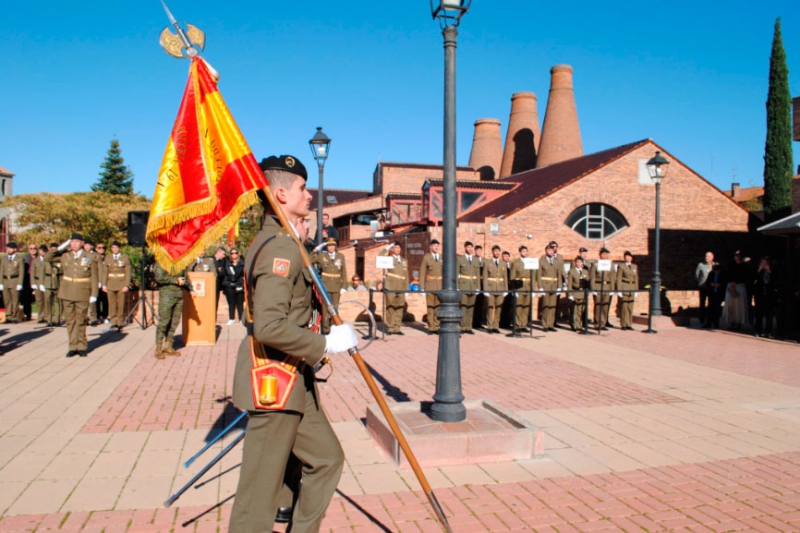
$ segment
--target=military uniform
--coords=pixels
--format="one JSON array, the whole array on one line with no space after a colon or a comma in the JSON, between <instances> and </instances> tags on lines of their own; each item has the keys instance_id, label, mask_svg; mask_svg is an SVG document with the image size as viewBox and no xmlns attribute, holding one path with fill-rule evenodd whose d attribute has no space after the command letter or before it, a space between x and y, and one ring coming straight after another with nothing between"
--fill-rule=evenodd
<instances>
[{"instance_id":1,"label":"military uniform","mask_svg":"<svg viewBox=\"0 0 800 533\"><path fill-rule=\"evenodd\" d=\"M546 254L541 256L539 260L538 281L539 289L545 291L555 291L561 289L564 282L563 260L560 266L555 257L548 257ZM558 293L549 292L542 295L542 314L541 318L542 326L545 331L554 329L556 311L558 303Z\"/></svg>"},{"instance_id":2,"label":"military uniform","mask_svg":"<svg viewBox=\"0 0 800 533\"><path fill-rule=\"evenodd\" d=\"M180 355L173 347L173 336L181 319L183 304L183 290L178 283L178 278L187 279L185 269L175 275L170 274L158 264L155 264L155 281L159 288L158 321L156 328L156 357L161 359L165 355Z\"/></svg>"},{"instance_id":3,"label":"military uniform","mask_svg":"<svg viewBox=\"0 0 800 533\"><path fill-rule=\"evenodd\" d=\"M608 327L608 318L614 285L614 272L599 271L597 263L593 263L590 273L590 283L592 291L606 291L601 293L600 292L595 296L594 319L595 327L599 329Z\"/></svg>"},{"instance_id":4,"label":"military uniform","mask_svg":"<svg viewBox=\"0 0 800 533\"><path fill-rule=\"evenodd\" d=\"M442 278L443 272L440 254L426 253L423 258L420 268L420 289L426 292L427 316L428 329L430 333L435 333L439 331L440 322L436 314L440 305L440 301L437 294L433 291L442 291Z\"/></svg>"},{"instance_id":5,"label":"military uniform","mask_svg":"<svg viewBox=\"0 0 800 533\"><path fill-rule=\"evenodd\" d=\"M628 291L637 291L639 286L638 271L638 266L632 263L624 263L617 266L616 279L616 291L622 293L620 314L621 326L624 329L632 329L632 322L634 302L636 293Z\"/></svg>"},{"instance_id":6,"label":"military uniform","mask_svg":"<svg viewBox=\"0 0 800 533\"><path fill-rule=\"evenodd\" d=\"M61 265L60 258L56 258L51 262L42 260L42 269L41 282L45 289L43 293L43 304L48 325L60 325L63 317L63 306L58 297L58 293L61 276Z\"/></svg>"},{"instance_id":7,"label":"military uniform","mask_svg":"<svg viewBox=\"0 0 800 533\"><path fill-rule=\"evenodd\" d=\"M102 284L108 297L109 311L109 319L112 327L122 328L125 317L125 308L127 301L127 291L122 291L130 286L132 273L130 261L126 255L121 253L117 254L110 253L106 255L103 264L103 279Z\"/></svg>"},{"instance_id":8,"label":"military uniform","mask_svg":"<svg viewBox=\"0 0 800 533\"><path fill-rule=\"evenodd\" d=\"M313 374L313 366L323 358L326 344L325 337L314 333L307 327L312 316L312 278L303 266L300 252L295 242L272 217L268 217L261 232L254 239L246 260L246 277L252 269L255 287L247 287L253 313L252 339L263 344L268 358L282 362L289 355L297 364L298 378L283 411L255 411L251 378L252 362L250 350L251 337L246 338L239 347L234 375L233 402L237 408L249 411L250 416L245 437L239 480L229 526L229 533L271 532L275 515L284 495L283 480L292 453L302 462L302 487L295 505L291 530L300 533L318 530L330 500L340 479L344 461L343 451L319 401L320 397ZM269 241L257 255L257 251L265 241Z\"/></svg>"},{"instance_id":9,"label":"military uniform","mask_svg":"<svg viewBox=\"0 0 800 533\"><path fill-rule=\"evenodd\" d=\"M385 293L387 334L396 334L401 333L402 321L405 308L405 292L401 293ZM386 274L384 288L389 291L407 291L409 286L409 273L407 260L399 256L392 256L394 259L394 267L386 270ZM384 251L381 255L388 255L388 251Z\"/></svg>"},{"instance_id":10,"label":"military uniform","mask_svg":"<svg viewBox=\"0 0 800 533\"><path fill-rule=\"evenodd\" d=\"M344 255L335 251L332 255L326 250L314 255L314 262L319 266L319 270L323 284L334 306L338 305L340 300L340 291L347 286L348 282L346 263ZM330 324L331 318L326 306L323 312L323 334L327 334L330 329Z\"/></svg>"},{"instance_id":11,"label":"military uniform","mask_svg":"<svg viewBox=\"0 0 800 533\"><path fill-rule=\"evenodd\" d=\"M99 281L97 263L93 258L82 249L76 253L70 250L62 252L54 248L45 254L44 260L52 263L60 259L62 274L58 295L65 309L65 314L69 337L69 346L70 352L77 352L78 355L85 356L88 345L88 341L86 333L86 315L92 298L97 299Z\"/></svg>"},{"instance_id":12,"label":"military uniform","mask_svg":"<svg viewBox=\"0 0 800 533\"><path fill-rule=\"evenodd\" d=\"M97 285L99 290L100 279L102 281L102 260L99 254L93 250L84 253L94 261L97 271ZM88 304L88 317L91 324L96 325L98 321L98 309L97 302Z\"/></svg>"},{"instance_id":13,"label":"military uniform","mask_svg":"<svg viewBox=\"0 0 800 533\"><path fill-rule=\"evenodd\" d=\"M500 319L504 297L504 293L508 291L508 284L507 271L505 262L499 259L489 258L484 261L483 274L483 290L489 294L486 297L487 309L486 313L487 319L487 329L491 332L499 332Z\"/></svg>"},{"instance_id":14,"label":"military uniform","mask_svg":"<svg viewBox=\"0 0 800 533\"><path fill-rule=\"evenodd\" d=\"M585 311L586 304L585 297L585 289L589 281L589 272L584 268L579 269L573 266L568 275L567 287L570 292L568 293L571 304L570 309L570 323L573 331L579 331L583 329L583 318Z\"/></svg>"},{"instance_id":15,"label":"military uniform","mask_svg":"<svg viewBox=\"0 0 800 533\"><path fill-rule=\"evenodd\" d=\"M460 307L462 314L461 324L460 325L462 333L472 333L473 315L476 303L476 296L481 287L480 270L479 262L475 256L460 255L457 259L457 288L461 292L460 301Z\"/></svg>"},{"instance_id":16,"label":"military uniform","mask_svg":"<svg viewBox=\"0 0 800 533\"><path fill-rule=\"evenodd\" d=\"M0 271L2 275L3 296L6 309L6 321L13 323L23 320L24 314L20 306L20 291L23 284L25 271L23 259L16 251L13 255L3 254L0 258Z\"/></svg>"},{"instance_id":17,"label":"military uniform","mask_svg":"<svg viewBox=\"0 0 800 533\"><path fill-rule=\"evenodd\" d=\"M512 263L510 284L515 287L516 295L516 312L514 324L514 329L520 329L527 328L529 322L532 299L531 291L533 290L532 281L531 270L526 270L524 264L522 257L515 259Z\"/></svg>"},{"instance_id":18,"label":"military uniform","mask_svg":"<svg viewBox=\"0 0 800 533\"><path fill-rule=\"evenodd\" d=\"M38 318L37 319L39 323L46 323L50 322L44 300L44 295L46 291L42 291L43 283L43 264L44 266L43 256L37 254L35 257L31 256L31 261L29 273L29 277L31 289L33 291L36 305Z\"/></svg>"}]
</instances>

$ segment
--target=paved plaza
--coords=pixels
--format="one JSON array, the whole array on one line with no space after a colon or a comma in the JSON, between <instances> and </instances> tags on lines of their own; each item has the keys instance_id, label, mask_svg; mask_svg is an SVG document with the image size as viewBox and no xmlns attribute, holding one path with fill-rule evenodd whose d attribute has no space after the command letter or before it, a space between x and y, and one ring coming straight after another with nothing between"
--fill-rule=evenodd
<instances>
[{"instance_id":1,"label":"paved plaza","mask_svg":"<svg viewBox=\"0 0 800 533\"><path fill-rule=\"evenodd\" d=\"M578 335L567 330L518 338L482 333L461 338L463 391L468 399L488 399L544 431L545 455L536 459L425 468L425 472L456 533L520 531L559 532L657 532L800 531L800 345L732 333L684 328L664 328L656 335L645 335L638 325L636 333L613 329L600 335ZM66 328L0 324L0 533L56 531L66 533L225 532L238 477L242 446L238 446L168 509L162 503L227 444L235 433L218 442L187 469L181 465L238 414L229 402L235 353L246 331L241 325L221 326L216 346L183 348L181 357L154 359L154 330L131 325L119 334L102 327L89 328L91 354L86 358L66 358ZM321 386L324 404L347 455L343 477L323 523L324 532L439 532L440 528L411 470L397 468L369 436L364 424L366 406L374 400L349 356L337 355L331 380ZM375 341L362 353L388 402L429 401L434 391L438 337L427 335L419 325L405 328L406 336Z\"/></svg>"}]
</instances>

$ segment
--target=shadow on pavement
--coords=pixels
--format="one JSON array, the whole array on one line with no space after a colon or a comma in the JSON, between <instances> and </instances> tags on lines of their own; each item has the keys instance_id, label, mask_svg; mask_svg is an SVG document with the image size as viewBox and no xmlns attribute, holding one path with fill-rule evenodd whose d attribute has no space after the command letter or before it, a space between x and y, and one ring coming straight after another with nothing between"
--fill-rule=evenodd
<instances>
[{"instance_id":1,"label":"shadow on pavement","mask_svg":"<svg viewBox=\"0 0 800 533\"><path fill-rule=\"evenodd\" d=\"M410 397L400 389L392 384L372 367L369 363L366 363L371 375L379 382L385 391L385 395L393 399L397 402L407 402L411 401Z\"/></svg>"},{"instance_id":2,"label":"shadow on pavement","mask_svg":"<svg viewBox=\"0 0 800 533\"><path fill-rule=\"evenodd\" d=\"M49 334L53 329L45 327L19 333L4 339L0 342L0 356L2 356L9 352L14 350L43 336ZM6 334L10 331L3 328L0 332L0 337Z\"/></svg>"},{"instance_id":3,"label":"shadow on pavement","mask_svg":"<svg viewBox=\"0 0 800 533\"><path fill-rule=\"evenodd\" d=\"M386 533L392 533L390 529L382 523L374 516L352 499L340 490L338 488L336 491L337 494L344 499L370 520L374 524Z\"/></svg>"}]
</instances>

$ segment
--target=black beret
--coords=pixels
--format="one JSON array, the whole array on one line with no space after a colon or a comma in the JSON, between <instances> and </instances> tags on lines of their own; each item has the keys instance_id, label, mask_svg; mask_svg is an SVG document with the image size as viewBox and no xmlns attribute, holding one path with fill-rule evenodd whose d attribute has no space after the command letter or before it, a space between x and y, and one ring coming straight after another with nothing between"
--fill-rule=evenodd
<instances>
[{"instance_id":1,"label":"black beret","mask_svg":"<svg viewBox=\"0 0 800 533\"><path fill-rule=\"evenodd\" d=\"M587 248L583 247L582 246L579 250L579 252L588 252L589 250Z\"/></svg>"},{"instance_id":2,"label":"black beret","mask_svg":"<svg viewBox=\"0 0 800 533\"><path fill-rule=\"evenodd\" d=\"M120 242L115 240L111 244L111 246L116 246L121 247L121 243Z\"/></svg>"},{"instance_id":3,"label":"black beret","mask_svg":"<svg viewBox=\"0 0 800 533\"><path fill-rule=\"evenodd\" d=\"M624 254L624 256L629 256L633 257L633 254L629 251L625 251Z\"/></svg>"},{"instance_id":4,"label":"black beret","mask_svg":"<svg viewBox=\"0 0 800 533\"><path fill-rule=\"evenodd\" d=\"M470 241L466 241L464 244L465 248L467 246L471 246L474 244Z\"/></svg>"},{"instance_id":5,"label":"black beret","mask_svg":"<svg viewBox=\"0 0 800 533\"><path fill-rule=\"evenodd\" d=\"M51 242L49 245L49 247L58 247L59 245L59 243Z\"/></svg>"},{"instance_id":6,"label":"black beret","mask_svg":"<svg viewBox=\"0 0 800 533\"><path fill-rule=\"evenodd\" d=\"M85 239L84 242L86 244L90 244L88 245L94 246L94 241L90 239Z\"/></svg>"},{"instance_id":7,"label":"black beret","mask_svg":"<svg viewBox=\"0 0 800 533\"><path fill-rule=\"evenodd\" d=\"M41 245L39 249L42 251L46 252L50 250L49 249L48 246L43 244L44 245Z\"/></svg>"},{"instance_id":8,"label":"black beret","mask_svg":"<svg viewBox=\"0 0 800 533\"><path fill-rule=\"evenodd\" d=\"M600 253L602 254L603 253L610 253L610 251L606 248L604 247L600 249Z\"/></svg>"},{"instance_id":9,"label":"black beret","mask_svg":"<svg viewBox=\"0 0 800 533\"><path fill-rule=\"evenodd\" d=\"M14 242L8 242L6 245L7 248L10 248L17 249L17 244Z\"/></svg>"},{"instance_id":10,"label":"black beret","mask_svg":"<svg viewBox=\"0 0 800 533\"><path fill-rule=\"evenodd\" d=\"M71 240L75 240L75 239L83 241L84 239L83 235L79 233L75 232L73 232L71 238Z\"/></svg>"},{"instance_id":11,"label":"black beret","mask_svg":"<svg viewBox=\"0 0 800 533\"><path fill-rule=\"evenodd\" d=\"M300 176L306 181L308 177L306 169L299 159L289 155L282 155L280 156L272 156L262 159L259 165L262 171L271 170L283 170Z\"/></svg>"},{"instance_id":12,"label":"black beret","mask_svg":"<svg viewBox=\"0 0 800 533\"><path fill-rule=\"evenodd\" d=\"M432 239L430 242L431 245L436 244L440 244L440 242L436 239Z\"/></svg>"}]
</instances>

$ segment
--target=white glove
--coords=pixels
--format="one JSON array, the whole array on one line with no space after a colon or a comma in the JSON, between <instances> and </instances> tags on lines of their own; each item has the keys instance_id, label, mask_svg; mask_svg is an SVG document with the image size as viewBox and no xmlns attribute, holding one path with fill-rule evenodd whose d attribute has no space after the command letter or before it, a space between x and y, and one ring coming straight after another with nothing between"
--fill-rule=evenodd
<instances>
[{"instance_id":1,"label":"white glove","mask_svg":"<svg viewBox=\"0 0 800 533\"><path fill-rule=\"evenodd\" d=\"M17 285L17 287L16 287L18 291L22 290L23 288L23 286L21 285Z\"/></svg>"},{"instance_id":2,"label":"white glove","mask_svg":"<svg viewBox=\"0 0 800 533\"><path fill-rule=\"evenodd\" d=\"M344 294L348 291L344 288L340 289L340 294Z\"/></svg>"},{"instance_id":3,"label":"white glove","mask_svg":"<svg viewBox=\"0 0 800 533\"><path fill-rule=\"evenodd\" d=\"M70 243L71 239L68 239L62 243L58 248L59 253L60 252L64 252L62 251L66 250Z\"/></svg>"},{"instance_id":4,"label":"white glove","mask_svg":"<svg viewBox=\"0 0 800 533\"><path fill-rule=\"evenodd\" d=\"M46 292L46 289L44 285L39 285L39 290L42 292Z\"/></svg>"},{"instance_id":5,"label":"white glove","mask_svg":"<svg viewBox=\"0 0 800 533\"><path fill-rule=\"evenodd\" d=\"M619 298L622 298L623 296L622 292L618 292L617 294Z\"/></svg>"},{"instance_id":6,"label":"white glove","mask_svg":"<svg viewBox=\"0 0 800 533\"><path fill-rule=\"evenodd\" d=\"M634 293L633 296L634 300L635 298L636 300L638 293Z\"/></svg>"},{"instance_id":7,"label":"white glove","mask_svg":"<svg viewBox=\"0 0 800 533\"><path fill-rule=\"evenodd\" d=\"M345 352L357 345L358 340L351 324L346 323L341 325L332 325L329 334L325 336L326 344L325 353L336 353Z\"/></svg>"},{"instance_id":8,"label":"white glove","mask_svg":"<svg viewBox=\"0 0 800 533\"><path fill-rule=\"evenodd\" d=\"M327 243L323 242L314 248L314 252L319 252L323 250L327 245Z\"/></svg>"},{"instance_id":9,"label":"white glove","mask_svg":"<svg viewBox=\"0 0 800 533\"><path fill-rule=\"evenodd\" d=\"M384 248L388 251L390 250L394 247L394 243L390 243Z\"/></svg>"},{"instance_id":10,"label":"white glove","mask_svg":"<svg viewBox=\"0 0 800 533\"><path fill-rule=\"evenodd\" d=\"M574 301L574 297L570 295L568 296L568 300L573 301Z\"/></svg>"},{"instance_id":11,"label":"white glove","mask_svg":"<svg viewBox=\"0 0 800 533\"><path fill-rule=\"evenodd\" d=\"M4 287L1 283L0 286L0 291L4 290Z\"/></svg>"},{"instance_id":12,"label":"white glove","mask_svg":"<svg viewBox=\"0 0 800 533\"><path fill-rule=\"evenodd\" d=\"M94 296L90 296L89 303L95 303L97 300L98 299Z\"/></svg>"},{"instance_id":13,"label":"white glove","mask_svg":"<svg viewBox=\"0 0 800 533\"><path fill-rule=\"evenodd\" d=\"M98 288L102 288L102 282L98 282Z\"/></svg>"},{"instance_id":14,"label":"white glove","mask_svg":"<svg viewBox=\"0 0 800 533\"><path fill-rule=\"evenodd\" d=\"M483 293L484 297L489 298L491 296L490 293L486 292Z\"/></svg>"},{"instance_id":15,"label":"white glove","mask_svg":"<svg viewBox=\"0 0 800 533\"><path fill-rule=\"evenodd\" d=\"M508 292L503 292L502 295L504 298L508 295Z\"/></svg>"},{"instance_id":16,"label":"white glove","mask_svg":"<svg viewBox=\"0 0 800 533\"><path fill-rule=\"evenodd\" d=\"M593 296L597 296L599 294L595 291L592 292Z\"/></svg>"}]
</instances>

